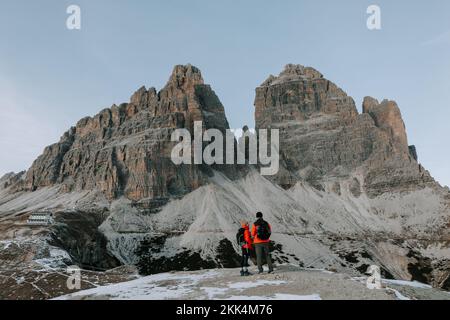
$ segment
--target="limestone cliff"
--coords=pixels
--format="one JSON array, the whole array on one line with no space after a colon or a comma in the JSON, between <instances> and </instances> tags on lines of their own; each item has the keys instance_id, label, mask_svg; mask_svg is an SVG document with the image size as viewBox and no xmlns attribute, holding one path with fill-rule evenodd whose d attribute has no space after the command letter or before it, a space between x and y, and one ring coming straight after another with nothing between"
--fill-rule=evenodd
<instances>
[{"instance_id":1,"label":"limestone cliff","mask_svg":"<svg viewBox=\"0 0 450 320\"><path fill-rule=\"evenodd\" d=\"M205 183L209 168L197 166L175 166L169 157L174 143L170 141L171 133L177 128L186 128L193 131L193 121L203 121L205 129L216 128L223 131L229 127L222 104L210 86L204 84L200 71L191 65L175 67L167 84L159 93L153 87L147 90L144 86L134 93L129 102L103 110L95 116L82 119L75 126L65 133L59 142L46 148L44 152L33 164L27 173L24 189L30 191L61 184L66 192L88 190L100 190L111 200L124 196L135 201L166 199L172 196L181 196L194 190Z\"/></svg>"},{"instance_id":2,"label":"limestone cliff","mask_svg":"<svg viewBox=\"0 0 450 320\"><path fill-rule=\"evenodd\" d=\"M326 79L315 69L298 65L287 65L284 71L277 77L271 76L256 90L255 109L256 128L280 128L282 169L274 181L287 188L292 187L298 180L305 180L322 189L325 182L337 177L347 177L361 172L361 184L368 194L375 196L387 192L416 189L435 184L434 180L429 175L410 154L405 127L400 110L395 102L386 100L381 103L370 97L364 98L363 113L358 113L354 100L335 84Z\"/></svg>"}]
</instances>

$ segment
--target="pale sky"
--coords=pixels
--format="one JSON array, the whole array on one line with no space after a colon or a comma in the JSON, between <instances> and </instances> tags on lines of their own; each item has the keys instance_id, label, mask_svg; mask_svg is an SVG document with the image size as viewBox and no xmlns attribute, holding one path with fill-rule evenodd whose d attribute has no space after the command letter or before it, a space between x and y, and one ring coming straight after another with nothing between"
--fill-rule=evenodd
<instances>
[{"instance_id":1,"label":"pale sky","mask_svg":"<svg viewBox=\"0 0 450 320\"><path fill-rule=\"evenodd\" d=\"M201 69L205 80L215 90L225 107L227 116L233 129L253 124L254 89L271 74L278 74L286 63L303 64L317 69L355 98L359 109L364 96L397 100L406 124L409 142L417 147L420 161L442 185L450 185L450 145L448 141L450 134L450 0L415 1L403 0L347 0L274 1L252 0L197 0L181 1L153 0L108 1L104 0L0 0L0 176L7 172L26 170L47 145L58 141L60 136L80 119L115 103L127 102L132 93L142 85L163 88L174 65L190 63ZM81 7L82 28L79 32L66 29L66 7L74 3ZM381 7L382 31L368 31L366 9L371 3Z\"/></svg>"}]
</instances>

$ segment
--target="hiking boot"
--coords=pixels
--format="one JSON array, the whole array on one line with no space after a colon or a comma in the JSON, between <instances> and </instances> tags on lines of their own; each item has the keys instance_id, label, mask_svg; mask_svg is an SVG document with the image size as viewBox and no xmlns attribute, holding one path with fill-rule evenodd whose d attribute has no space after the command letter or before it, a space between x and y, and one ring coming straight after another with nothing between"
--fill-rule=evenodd
<instances>
[{"instance_id":1,"label":"hiking boot","mask_svg":"<svg viewBox=\"0 0 450 320\"><path fill-rule=\"evenodd\" d=\"M265 272L263 271L258 271L258 274L263 274Z\"/></svg>"},{"instance_id":2,"label":"hiking boot","mask_svg":"<svg viewBox=\"0 0 450 320\"><path fill-rule=\"evenodd\" d=\"M251 276L252 275L249 271L245 271L244 274L244 276Z\"/></svg>"},{"instance_id":3,"label":"hiking boot","mask_svg":"<svg viewBox=\"0 0 450 320\"><path fill-rule=\"evenodd\" d=\"M242 270L241 269L240 274L241 276L245 276L245 272Z\"/></svg>"},{"instance_id":4,"label":"hiking boot","mask_svg":"<svg viewBox=\"0 0 450 320\"><path fill-rule=\"evenodd\" d=\"M268 273L270 274L274 272L274 270L269 270Z\"/></svg>"}]
</instances>

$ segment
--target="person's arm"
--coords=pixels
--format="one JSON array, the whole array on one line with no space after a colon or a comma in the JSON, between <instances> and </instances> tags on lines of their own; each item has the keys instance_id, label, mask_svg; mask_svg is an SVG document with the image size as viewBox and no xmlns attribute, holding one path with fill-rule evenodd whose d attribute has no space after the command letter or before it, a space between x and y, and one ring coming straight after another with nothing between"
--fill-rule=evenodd
<instances>
[{"instance_id":1,"label":"person's arm","mask_svg":"<svg viewBox=\"0 0 450 320\"><path fill-rule=\"evenodd\" d=\"M252 243L251 234L250 236L250 232L251 231L247 230L246 231L244 234L244 238L247 243L247 244L251 245Z\"/></svg>"}]
</instances>

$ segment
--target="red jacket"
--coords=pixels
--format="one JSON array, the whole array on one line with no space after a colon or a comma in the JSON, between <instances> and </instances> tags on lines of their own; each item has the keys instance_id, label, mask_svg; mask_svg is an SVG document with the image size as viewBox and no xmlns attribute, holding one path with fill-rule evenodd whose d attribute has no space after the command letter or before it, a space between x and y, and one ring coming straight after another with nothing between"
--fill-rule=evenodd
<instances>
[{"instance_id":1,"label":"red jacket","mask_svg":"<svg viewBox=\"0 0 450 320\"><path fill-rule=\"evenodd\" d=\"M253 237L253 242L254 244L261 243L269 243L270 241L270 239L264 240L258 238L257 233L257 226L254 224L252 228L252 232L251 233ZM267 223L269 227L270 232L271 231L271 227L269 223Z\"/></svg>"},{"instance_id":2,"label":"red jacket","mask_svg":"<svg viewBox=\"0 0 450 320\"><path fill-rule=\"evenodd\" d=\"M249 229L249 226L245 226L244 228L243 226L244 232L244 239L246 243L246 244L243 245L242 248L247 249L252 249L252 241Z\"/></svg>"}]
</instances>

